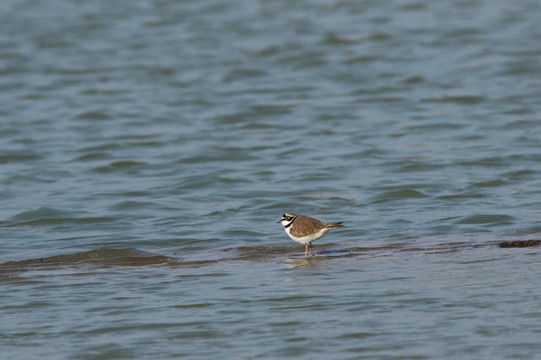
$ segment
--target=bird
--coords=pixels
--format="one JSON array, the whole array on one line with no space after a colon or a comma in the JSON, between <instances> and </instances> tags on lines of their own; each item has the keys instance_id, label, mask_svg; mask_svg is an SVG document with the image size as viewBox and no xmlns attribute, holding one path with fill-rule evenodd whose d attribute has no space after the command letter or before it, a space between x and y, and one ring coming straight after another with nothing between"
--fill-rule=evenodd
<instances>
[{"instance_id":1,"label":"bird","mask_svg":"<svg viewBox=\"0 0 541 360\"><path fill-rule=\"evenodd\" d=\"M294 214L295 213L284 213L281 219L276 223L281 223L284 227L286 232L291 239L305 245L305 255L311 255L312 247L312 242L324 236L331 229L343 227L342 222L332 223L334 224L328 224L307 216Z\"/></svg>"}]
</instances>

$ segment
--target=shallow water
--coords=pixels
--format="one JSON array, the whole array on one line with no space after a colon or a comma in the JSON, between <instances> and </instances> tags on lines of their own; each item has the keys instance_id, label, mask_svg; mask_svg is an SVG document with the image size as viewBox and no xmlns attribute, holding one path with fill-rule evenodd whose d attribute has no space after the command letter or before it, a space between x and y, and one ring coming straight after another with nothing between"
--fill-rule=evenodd
<instances>
[{"instance_id":1,"label":"shallow water","mask_svg":"<svg viewBox=\"0 0 541 360\"><path fill-rule=\"evenodd\" d=\"M486 359L534 358L541 351L539 246L501 249L499 242L540 239L541 110L540 7L536 2L473 1L449 4L418 1L363 2L345 1L213 1L197 2L151 1L80 2L55 0L44 3L7 0L0 5L0 200L0 347L5 358L83 359L154 358L346 358L391 359L455 358ZM276 222L285 211L301 213L330 222L343 221L346 225L314 243L314 257L303 257L304 248L291 241Z\"/></svg>"}]
</instances>

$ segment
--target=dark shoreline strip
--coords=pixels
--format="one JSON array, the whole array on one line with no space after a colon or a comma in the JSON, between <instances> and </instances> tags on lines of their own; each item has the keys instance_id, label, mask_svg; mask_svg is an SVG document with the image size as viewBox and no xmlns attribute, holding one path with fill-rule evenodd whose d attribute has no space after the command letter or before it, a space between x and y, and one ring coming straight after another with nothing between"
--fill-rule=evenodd
<instances>
[{"instance_id":1,"label":"dark shoreline strip","mask_svg":"<svg viewBox=\"0 0 541 360\"><path fill-rule=\"evenodd\" d=\"M541 245L541 240L522 240L520 241L507 241L499 243L498 246L501 248L520 248L537 246Z\"/></svg>"}]
</instances>

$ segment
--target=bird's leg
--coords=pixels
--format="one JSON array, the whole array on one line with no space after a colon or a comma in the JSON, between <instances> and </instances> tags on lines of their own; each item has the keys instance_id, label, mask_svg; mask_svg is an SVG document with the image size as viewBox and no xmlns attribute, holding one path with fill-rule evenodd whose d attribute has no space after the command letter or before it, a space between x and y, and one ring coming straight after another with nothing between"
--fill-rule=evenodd
<instances>
[{"instance_id":1,"label":"bird's leg","mask_svg":"<svg viewBox=\"0 0 541 360\"><path fill-rule=\"evenodd\" d=\"M310 241L309 246L309 255L313 255L311 254L312 248L312 244Z\"/></svg>"},{"instance_id":2,"label":"bird's leg","mask_svg":"<svg viewBox=\"0 0 541 360\"><path fill-rule=\"evenodd\" d=\"M307 255L308 251L308 244L305 244L305 257Z\"/></svg>"}]
</instances>

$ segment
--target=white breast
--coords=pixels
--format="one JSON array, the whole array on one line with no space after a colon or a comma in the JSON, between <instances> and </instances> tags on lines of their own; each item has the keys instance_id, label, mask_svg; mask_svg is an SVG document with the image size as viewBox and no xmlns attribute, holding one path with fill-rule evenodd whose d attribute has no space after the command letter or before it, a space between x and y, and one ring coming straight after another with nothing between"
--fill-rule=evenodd
<instances>
[{"instance_id":1,"label":"white breast","mask_svg":"<svg viewBox=\"0 0 541 360\"><path fill-rule=\"evenodd\" d=\"M290 228L285 228L285 230L289 237L295 241L303 244L307 244L320 238L324 236L330 229L328 228L321 229L321 230L313 234L307 236L301 237L297 237L293 236L290 232Z\"/></svg>"}]
</instances>

